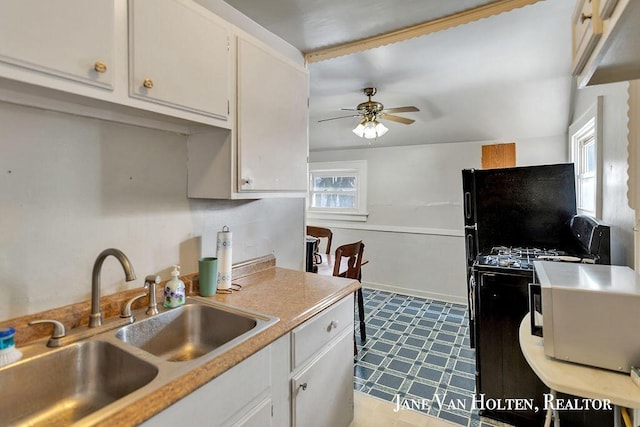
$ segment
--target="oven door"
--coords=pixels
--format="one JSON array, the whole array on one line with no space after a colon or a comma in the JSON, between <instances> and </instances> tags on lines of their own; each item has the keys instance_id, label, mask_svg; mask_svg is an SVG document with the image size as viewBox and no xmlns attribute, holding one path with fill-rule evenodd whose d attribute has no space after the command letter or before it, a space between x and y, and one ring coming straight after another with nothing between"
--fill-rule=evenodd
<instances>
[{"instance_id":1,"label":"oven door","mask_svg":"<svg viewBox=\"0 0 640 427\"><path fill-rule=\"evenodd\" d=\"M540 284L530 283L528 285L529 307L531 334L541 337L543 336L542 307L542 301L541 288Z\"/></svg>"}]
</instances>

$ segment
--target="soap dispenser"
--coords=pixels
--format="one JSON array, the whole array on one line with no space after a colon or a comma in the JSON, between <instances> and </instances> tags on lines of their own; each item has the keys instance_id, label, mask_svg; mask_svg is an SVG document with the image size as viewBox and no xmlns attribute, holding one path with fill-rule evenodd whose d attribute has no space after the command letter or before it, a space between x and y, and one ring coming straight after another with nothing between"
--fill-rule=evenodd
<instances>
[{"instance_id":1,"label":"soap dispenser","mask_svg":"<svg viewBox=\"0 0 640 427\"><path fill-rule=\"evenodd\" d=\"M171 273L171 279L166 284L164 290L164 301L163 306L167 308L174 308L185 304L185 285L183 281L179 279L180 269L180 265L173 265L174 268Z\"/></svg>"},{"instance_id":2,"label":"soap dispenser","mask_svg":"<svg viewBox=\"0 0 640 427\"><path fill-rule=\"evenodd\" d=\"M7 328L0 328L0 367L13 363L22 358L22 354L19 350L15 348L14 340L15 330L12 326Z\"/></svg>"}]
</instances>

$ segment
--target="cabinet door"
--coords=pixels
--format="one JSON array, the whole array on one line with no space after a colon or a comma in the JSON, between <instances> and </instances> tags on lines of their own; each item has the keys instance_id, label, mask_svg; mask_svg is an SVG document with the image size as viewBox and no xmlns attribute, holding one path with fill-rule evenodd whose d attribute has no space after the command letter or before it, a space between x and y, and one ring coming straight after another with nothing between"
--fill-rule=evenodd
<instances>
[{"instance_id":1,"label":"cabinet door","mask_svg":"<svg viewBox=\"0 0 640 427\"><path fill-rule=\"evenodd\" d=\"M31 0L3 0L0 7L0 61L46 74L101 87L112 88L114 71L114 0L63 0L53 1Z\"/></svg>"},{"instance_id":2,"label":"cabinet door","mask_svg":"<svg viewBox=\"0 0 640 427\"><path fill-rule=\"evenodd\" d=\"M238 38L237 100L238 176L238 191L306 191L308 143L308 72L276 54L257 42Z\"/></svg>"},{"instance_id":3,"label":"cabinet door","mask_svg":"<svg viewBox=\"0 0 640 427\"><path fill-rule=\"evenodd\" d=\"M603 19L608 19L611 14L611 13L615 7L617 2L617 0L600 0L599 11L599 16Z\"/></svg>"},{"instance_id":4,"label":"cabinet door","mask_svg":"<svg viewBox=\"0 0 640 427\"><path fill-rule=\"evenodd\" d=\"M271 399L266 399L247 411L248 413L239 421L233 424L232 427L268 427L272 426L272 403Z\"/></svg>"},{"instance_id":5,"label":"cabinet door","mask_svg":"<svg viewBox=\"0 0 640 427\"><path fill-rule=\"evenodd\" d=\"M195 426L251 426L260 425L260 421L266 421L263 425L268 426L271 418L270 377L270 347L267 347L202 386L144 422L141 426L150 427L162 427L170 425L180 426L184 425Z\"/></svg>"},{"instance_id":6,"label":"cabinet door","mask_svg":"<svg viewBox=\"0 0 640 427\"><path fill-rule=\"evenodd\" d=\"M226 23L211 13L192 3L188 3L181 0L130 0L129 6L130 96L213 117L226 120L228 116L230 85L229 35Z\"/></svg>"},{"instance_id":7,"label":"cabinet door","mask_svg":"<svg viewBox=\"0 0 640 427\"><path fill-rule=\"evenodd\" d=\"M603 29L602 21L599 15L599 5L598 0L579 0L576 5L572 19L573 45L573 74L576 75L581 72L593 51L597 43L602 35Z\"/></svg>"},{"instance_id":8,"label":"cabinet door","mask_svg":"<svg viewBox=\"0 0 640 427\"><path fill-rule=\"evenodd\" d=\"M353 416L353 336L350 330L336 341L334 345L306 368L293 377L291 395L293 410L293 426L306 427L323 427L327 426L340 427L346 427L351 423Z\"/></svg>"},{"instance_id":9,"label":"cabinet door","mask_svg":"<svg viewBox=\"0 0 640 427\"><path fill-rule=\"evenodd\" d=\"M505 273L485 273L481 272L477 274L478 287L476 327L476 344L477 394L484 394L487 399L521 398L534 400L534 404L541 408L544 406L543 397L548 390L528 365L520 349L519 338L519 325L528 311L528 283L533 281L533 276L512 275ZM518 425L541 425L545 412L495 410L489 412L503 420Z\"/></svg>"}]
</instances>

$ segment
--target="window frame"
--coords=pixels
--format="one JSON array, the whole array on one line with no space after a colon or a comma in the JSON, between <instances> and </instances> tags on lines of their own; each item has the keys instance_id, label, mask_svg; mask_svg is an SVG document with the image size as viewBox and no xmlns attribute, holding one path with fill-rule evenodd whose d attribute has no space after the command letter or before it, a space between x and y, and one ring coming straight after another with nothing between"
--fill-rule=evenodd
<instances>
[{"instance_id":1,"label":"window frame","mask_svg":"<svg viewBox=\"0 0 640 427\"><path fill-rule=\"evenodd\" d=\"M307 217L311 219L347 221L366 221L368 217L367 204L367 160L357 160L355 161L315 162L309 163L309 168L307 198ZM354 175L356 178L356 208L320 208L311 206L313 196L316 192L312 191L313 185L313 177L318 176L345 176Z\"/></svg>"},{"instance_id":2,"label":"window frame","mask_svg":"<svg viewBox=\"0 0 640 427\"><path fill-rule=\"evenodd\" d=\"M575 166L576 192L576 199L577 213L588 215L598 218L602 218L602 135L602 98L600 95L594 104L577 120L569 126L569 148L570 158ZM586 180L595 180L594 189L594 200L589 202L593 203L594 210L588 209L582 199L582 189ZM593 172L586 167L588 156L588 148L592 143L594 146L595 162Z\"/></svg>"}]
</instances>

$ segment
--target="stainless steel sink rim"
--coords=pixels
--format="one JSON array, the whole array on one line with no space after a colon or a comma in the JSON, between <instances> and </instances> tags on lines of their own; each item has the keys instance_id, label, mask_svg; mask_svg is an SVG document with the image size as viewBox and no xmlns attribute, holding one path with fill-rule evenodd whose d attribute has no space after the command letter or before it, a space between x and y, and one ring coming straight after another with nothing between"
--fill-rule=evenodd
<instances>
[{"instance_id":1,"label":"stainless steel sink rim","mask_svg":"<svg viewBox=\"0 0 640 427\"><path fill-rule=\"evenodd\" d=\"M136 347L167 361L184 363L204 356L214 352L218 355L240 341L249 333L256 334L270 325L273 318L224 305L219 305L197 301L192 299L189 304L173 309L166 309L156 315L146 317L126 326L120 328L116 331L115 337L130 345ZM204 324L213 326L205 329Z\"/></svg>"},{"instance_id":2,"label":"stainless steel sink rim","mask_svg":"<svg viewBox=\"0 0 640 427\"><path fill-rule=\"evenodd\" d=\"M53 353L64 351L75 346L91 342L98 342L115 347L131 356L151 365L157 370L157 374L150 382L80 419L69 425L90 425L105 419L156 390L220 356L227 351L248 340L278 322L278 318L199 298L189 297L187 301L187 305L199 305L210 306L225 311L256 319L255 327L198 358L178 363L169 361L154 355L120 340L116 336L118 330L110 329L66 346L53 349L46 347L46 339L35 342L20 348L24 356L22 360L13 364L0 368L0 380L3 371L10 370L19 365L27 364L40 358L45 358ZM144 321L147 317L142 309L133 313L140 318L140 322ZM161 314L175 309L161 309ZM17 424L22 424L20 420L16 420ZM0 390L5 390L4 386Z\"/></svg>"}]
</instances>

